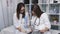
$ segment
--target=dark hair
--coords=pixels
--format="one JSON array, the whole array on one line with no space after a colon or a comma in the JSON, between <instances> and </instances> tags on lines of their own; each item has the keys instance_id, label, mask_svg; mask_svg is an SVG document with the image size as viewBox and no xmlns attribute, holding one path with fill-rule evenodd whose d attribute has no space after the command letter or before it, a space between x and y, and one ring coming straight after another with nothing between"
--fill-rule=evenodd
<instances>
[{"instance_id":1,"label":"dark hair","mask_svg":"<svg viewBox=\"0 0 60 34\"><path fill-rule=\"evenodd\" d=\"M17 12L16 10L17 16L18 20L19 19L19 15L22 7L25 7L24 3L18 3L17 8ZM25 12L24 10L23 17L25 16Z\"/></svg>"},{"instance_id":2,"label":"dark hair","mask_svg":"<svg viewBox=\"0 0 60 34\"><path fill-rule=\"evenodd\" d=\"M39 19L42 13L43 13L40 8L37 4L34 4L32 8L33 8L32 11L34 11L34 12Z\"/></svg>"}]
</instances>

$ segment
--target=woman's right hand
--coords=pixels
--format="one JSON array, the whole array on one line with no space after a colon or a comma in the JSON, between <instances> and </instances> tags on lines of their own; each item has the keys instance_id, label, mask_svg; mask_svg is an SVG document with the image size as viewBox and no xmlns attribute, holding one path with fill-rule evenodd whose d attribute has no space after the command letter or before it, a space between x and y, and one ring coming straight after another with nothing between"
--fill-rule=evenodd
<instances>
[{"instance_id":1,"label":"woman's right hand","mask_svg":"<svg viewBox=\"0 0 60 34\"><path fill-rule=\"evenodd\" d=\"M21 28L17 27L19 28L15 28L21 32Z\"/></svg>"},{"instance_id":2,"label":"woman's right hand","mask_svg":"<svg viewBox=\"0 0 60 34\"><path fill-rule=\"evenodd\" d=\"M46 32L46 30L44 29L42 30L39 31L41 32Z\"/></svg>"},{"instance_id":3,"label":"woman's right hand","mask_svg":"<svg viewBox=\"0 0 60 34\"><path fill-rule=\"evenodd\" d=\"M27 32L25 30L20 27L15 28L21 32Z\"/></svg>"},{"instance_id":4,"label":"woman's right hand","mask_svg":"<svg viewBox=\"0 0 60 34\"><path fill-rule=\"evenodd\" d=\"M21 28L21 32L25 32L23 33L27 32L25 30Z\"/></svg>"}]
</instances>

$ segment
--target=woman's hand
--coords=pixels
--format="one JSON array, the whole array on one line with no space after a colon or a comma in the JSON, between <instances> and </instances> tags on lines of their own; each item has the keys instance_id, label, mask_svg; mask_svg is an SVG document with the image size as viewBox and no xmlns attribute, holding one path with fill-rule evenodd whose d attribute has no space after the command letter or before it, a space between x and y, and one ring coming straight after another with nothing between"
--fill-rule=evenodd
<instances>
[{"instance_id":1,"label":"woman's hand","mask_svg":"<svg viewBox=\"0 0 60 34\"><path fill-rule=\"evenodd\" d=\"M27 32L25 30L21 28L21 32L25 32L23 33Z\"/></svg>"},{"instance_id":2,"label":"woman's hand","mask_svg":"<svg viewBox=\"0 0 60 34\"><path fill-rule=\"evenodd\" d=\"M17 30L19 30L21 32L27 32L25 30L20 27L18 27Z\"/></svg>"},{"instance_id":3,"label":"woman's hand","mask_svg":"<svg viewBox=\"0 0 60 34\"><path fill-rule=\"evenodd\" d=\"M15 29L19 30L21 33L21 28L19 27Z\"/></svg>"},{"instance_id":4,"label":"woman's hand","mask_svg":"<svg viewBox=\"0 0 60 34\"><path fill-rule=\"evenodd\" d=\"M45 29L41 30L40 31L40 32L44 32L48 31L48 28L46 26Z\"/></svg>"}]
</instances>

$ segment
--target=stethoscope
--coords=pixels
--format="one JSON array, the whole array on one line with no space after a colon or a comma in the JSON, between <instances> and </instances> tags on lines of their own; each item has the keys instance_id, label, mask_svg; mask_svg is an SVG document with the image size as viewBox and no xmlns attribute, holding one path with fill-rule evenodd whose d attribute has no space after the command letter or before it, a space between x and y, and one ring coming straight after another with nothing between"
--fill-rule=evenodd
<instances>
[{"instance_id":1,"label":"stethoscope","mask_svg":"<svg viewBox=\"0 0 60 34\"><path fill-rule=\"evenodd\" d=\"M34 25L39 26L40 24L40 18L38 24L36 24L37 18L37 16L34 22Z\"/></svg>"},{"instance_id":2,"label":"stethoscope","mask_svg":"<svg viewBox=\"0 0 60 34\"><path fill-rule=\"evenodd\" d=\"M39 30L35 29L35 26L39 26L40 24L40 18L35 17L31 18L35 20L34 21L32 20L33 25L32 23L31 27L33 31L37 30L37 31ZM36 24L37 19L39 19L39 22Z\"/></svg>"}]
</instances>

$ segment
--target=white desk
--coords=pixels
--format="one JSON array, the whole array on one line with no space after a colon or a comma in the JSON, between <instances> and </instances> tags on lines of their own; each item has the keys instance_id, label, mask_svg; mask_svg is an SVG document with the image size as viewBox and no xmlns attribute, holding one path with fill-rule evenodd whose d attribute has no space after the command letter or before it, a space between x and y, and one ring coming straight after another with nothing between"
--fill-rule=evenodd
<instances>
[{"instance_id":1,"label":"white desk","mask_svg":"<svg viewBox=\"0 0 60 34\"><path fill-rule=\"evenodd\" d=\"M14 34L14 30L15 32L14 27L15 26L12 26L8 27L2 30L1 33L4 34ZM51 34L56 34L60 33L60 31L56 30L50 30Z\"/></svg>"},{"instance_id":2,"label":"white desk","mask_svg":"<svg viewBox=\"0 0 60 34\"><path fill-rule=\"evenodd\" d=\"M9 26L11 27L8 27L2 30L1 33L4 34L14 34L14 26Z\"/></svg>"},{"instance_id":3,"label":"white desk","mask_svg":"<svg viewBox=\"0 0 60 34\"><path fill-rule=\"evenodd\" d=\"M60 31L58 30L51 30L51 32L52 34L56 34L60 33Z\"/></svg>"}]
</instances>

